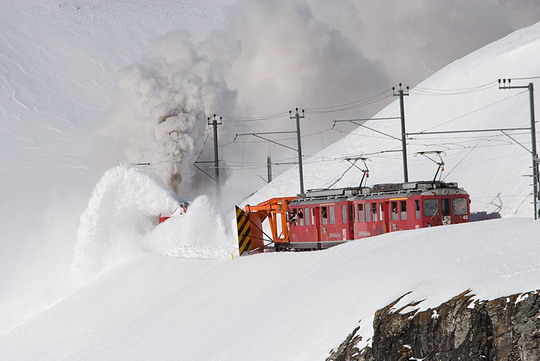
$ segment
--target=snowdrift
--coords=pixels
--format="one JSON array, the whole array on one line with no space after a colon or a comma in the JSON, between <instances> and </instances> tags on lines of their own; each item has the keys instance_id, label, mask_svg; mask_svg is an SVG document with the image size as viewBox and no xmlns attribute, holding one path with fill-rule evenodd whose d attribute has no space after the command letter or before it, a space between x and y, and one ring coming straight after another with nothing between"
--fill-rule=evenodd
<instances>
[{"instance_id":1,"label":"snowdrift","mask_svg":"<svg viewBox=\"0 0 540 361\"><path fill-rule=\"evenodd\" d=\"M530 220L508 219L398 232L361 240L320 252L263 254L235 259L195 260L144 254L111 269L86 287L23 325L0 337L0 357L4 360L231 360L324 360L330 350L341 342L359 322L364 342L368 342L372 332L372 319L375 311L411 291L396 307L413 300L425 300L419 305L423 309L437 305L469 288L480 298L491 298L540 288L540 258L537 241L540 223Z\"/></svg>"}]
</instances>

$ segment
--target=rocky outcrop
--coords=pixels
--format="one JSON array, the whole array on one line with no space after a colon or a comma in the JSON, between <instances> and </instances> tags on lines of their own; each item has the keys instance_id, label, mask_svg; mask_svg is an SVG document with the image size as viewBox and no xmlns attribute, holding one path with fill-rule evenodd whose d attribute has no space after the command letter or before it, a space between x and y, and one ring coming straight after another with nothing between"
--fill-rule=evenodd
<instances>
[{"instance_id":1,"label":"rocky outcrop","mask_svg":"<svg viewBox=\"0 0 540 361\"><path fill-rule=\"evenodd\" d=\"M490 300L474 300L474 295L468 290L435 308L419 312L417 307L419 303L412 303L398 309L394 308L402 298L376 312L374 322L374 334L371 346L360 350L356 347L361 338L357 334L358 326L337 349L332 351L326 361L395 361L421 359L429 361L540 361L540 293L536 291Z\"/></svg>"}]
</instances>

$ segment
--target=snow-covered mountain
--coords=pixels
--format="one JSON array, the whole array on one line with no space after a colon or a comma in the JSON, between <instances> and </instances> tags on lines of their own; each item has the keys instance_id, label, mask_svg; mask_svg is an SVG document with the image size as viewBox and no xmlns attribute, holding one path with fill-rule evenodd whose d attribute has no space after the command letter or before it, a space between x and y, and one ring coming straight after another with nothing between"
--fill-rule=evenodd
<instances>
[{"instance_id":1,"label":"snow-covered mountain","mask_svg":"<svg viewBox=\"0 0 540 361\"><path fill-rule=\"evenodd\" d=\"M373 312L407 292L413 291L403 302L426 299L420 306L427 309L471 287L478 297L489 298L538 288L540 268L536 244L538 224L530 220L514 219L390 234L320 252L296 254L268 254L238 258L234 250L234 238L226 225L228 221L205 196L194 200L187 215L153 228L151 218L178 205L179 200L154 174L128 165L105 169L125 159L119 150L99 137L116 99L118 71L133 64L148 66L152 47L170 31L188 28L198 41L227 21L230 33L244 41L232 41L219 33L194 51L198 76L212 83L223 76L222 88L238 92L238 109L250 114L269 114L277 106L293 106L304 101L319 107L369 95L369 87L351 90L348 86L364 78L371 82L388 81L391 62L382 60L387 44L376 54L354 48L360 40L345 31L356 28L352 3L345 1L326 13L323 2L313 1L313 9L299 1L276 1L285 11L278 11L266 1L243 1L228 21L225 17L228 0L79 1L3 0L0 13L1 144L0 271L0 360L192 359L197 360L322 360L360 321L362 337L369 342ZM528 126L528 94L498 89L495 79L512 77L524 84L536 80L540 70L534 59L540 48L540 24L514 33L451 64L411 90L405 104L408 132ZM436 165L412 154L427 149L445 150L446 180L457 181L470 192L474 209L494 210L499 192L504 216L531 216L529 175L530 157L520 145L531 146L527 132L498 134L421 137L409 140L410 179L432 178ZM401 157L385 151L399 149L399 141L360 127L339 142L305 158L306 188L326 187L345 174L334 187L357 184L360 175L341 158L358 155L369 156L370 183L401 181ZM252 203L276 195L289 195L298 192L297 170L292 168L248 200ZM331 127L330 119L310 107L302 124L305 133ZM368 121L367 126L400 138L398 121ZM294 77L272 65L285 56L292 56ZM400 113L397 101L381 111L376 117L394 117ZM283 47L282 37L295 33L294 47ZM352 17L330 26L330 20L345 13ZM321 144L329 144L333 130L321 134ZM140 82L137 89L147 96L150 82ZM247 193L255 187L247 182L236 187ZM239 118L231 134L248 126ZM346 134L352 127L341 124L335 127ZM362 64L365 73L346 72ZM329 91L328 104L316 103ZM280 24L275 33L266 30L275 22ZM321 40L321 46L309 46L314 39ZM273 118L264 127L279 126ZM245 10L256 12L256 16L246 16ZM389 91L379 97L388 102ZM354 111L338 115L354 117Z\"/></svg>"},{"instance_id":2,"label":"snow-covered mountain","mask_svg":"<svg viewBox=\"0 0 540 361\"><path fill-rule=\"evenodd\" d=\"M526 86L530 83L536 84L540 76L540 63L531 61L540 50L540 22L530 27L517 31L454 62L411 89L405 100L406 132L410 133L530 127L530 105L528 89L499 90L498 79L514 78L512 85ZM457 182L471 194L472 210L496 210L498 205L502 206L501 212L503 216L533 217L531 169L531 132L527 129L516 131L473 133L426 135L412 135L407 142L409 181L432 179L437 169L436 163L414 153L426 151L444 151L445 170L442 174L442 180ZM334 183L343 176L333 187L357 185L362 174L355 167L344 173L352 165L343 158L358 156L365 156L371 160L367 163L370 170L369 184L403 181L401 153L386 153L401 149L401 129L399 120L372 120L364 123L373 130L360 127L354 130L342 140L306 159L304 168L306 188L324 188ZM248 202L255 203L274 195L290 195L299 192L298 171L296 167L289 170L253 196ZM375 115L374 118L400 117L399 99ZM540 106L540 98L535 96L535 109ZM439 161L436 155L430 155L434 160Z\"/></svg>"}]
</instances>

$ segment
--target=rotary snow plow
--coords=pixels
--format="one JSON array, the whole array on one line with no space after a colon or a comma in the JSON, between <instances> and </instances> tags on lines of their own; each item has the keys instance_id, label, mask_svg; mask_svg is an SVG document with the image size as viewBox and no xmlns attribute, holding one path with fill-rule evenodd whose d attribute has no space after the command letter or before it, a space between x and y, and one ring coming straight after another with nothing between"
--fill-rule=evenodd
<instances>
[{"instance_id":1,"label":"rotary snow plow","mask_svg":"<svg viewBox=\"0 0 540 361\"><path fill-rule=\"evenodd\" d=\"M265 246L265 241L272 243L289 243L289 234L287 214L288 203L297 198L295 197L282 197L280 198L273 198L254 206L246 205L243 211L240 207L236 206L236 214L238 234L239 254L249 254L257 252L263 252ZM271 234L271 236L267 235L263 229L263 222L268 218Z\"/></svg>"}]
</instances>

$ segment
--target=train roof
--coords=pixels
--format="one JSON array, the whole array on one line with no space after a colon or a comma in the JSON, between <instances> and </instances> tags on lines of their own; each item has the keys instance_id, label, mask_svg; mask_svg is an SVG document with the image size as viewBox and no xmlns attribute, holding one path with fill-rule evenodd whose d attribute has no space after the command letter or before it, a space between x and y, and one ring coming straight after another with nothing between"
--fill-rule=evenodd
<instances>
[{"instance_id":1,"label":"train roof","mask_svg":"<svg viewBox=\"0 0 540 361\"><path fill-rule=\"evenodd\" d=\"M373 186L370 193L378 193L376 194L384 193L407 192L420 191L424 191L441 188L449 188L458 189L458 182L428 181L418 181L414 182L396 183L392 183L378 184Z\"/></svg>"},{"instance_id":2,"label":"train roof","mask_svg":"<svg viewBox=\"0 0 540 361\"><path fill-rule=\"evenodd\" d=\"M372 187L353 187L330 189L317 189L309 190L304 194L299 194L297 199L291 202L291 205L302 203L314 203L324 201L338 201L350 199L356 200L367 198L383 198L389 196L405 196L413 194L411 193L420 194L430 191L439 194L446 194L449 189L455 190L455 194L467 194L464 190L458 187L458 183L454 182L430 181L418 181L414 182L376 184Z\"/></svg>"}]
</instances>

